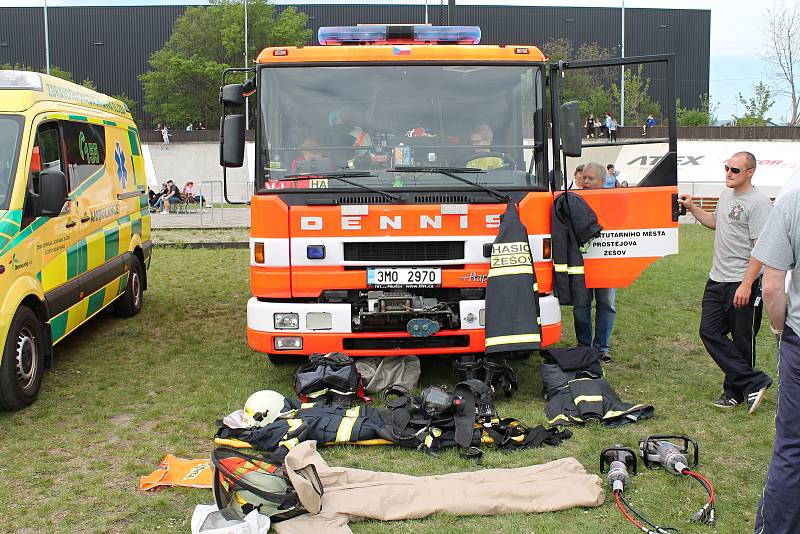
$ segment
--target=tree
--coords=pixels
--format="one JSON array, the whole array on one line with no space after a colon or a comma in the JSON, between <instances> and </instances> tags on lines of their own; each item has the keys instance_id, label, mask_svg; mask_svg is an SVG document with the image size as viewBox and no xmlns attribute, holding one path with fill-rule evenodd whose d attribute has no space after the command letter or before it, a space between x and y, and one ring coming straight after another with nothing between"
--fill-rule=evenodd
<instances>
[{"instance_id":1,"label":"tree","mask_svg":"<svg viewBox=\"0 0 800 534\"><path fill-rule=\"evenodd\" d=\"M596 116L601 116L612 108L613 102L608 88L611 82L610 73L604 68L589 69L567 70L565 77L563 101L578 101L581 115L585 117L592 113ZM557 38L549 41L542 46L543 51L547 54L552 62L576 60L574 61L611 58L611 52L596 43L584 43L576 49L571 41L566 38Z\"/></svg>"},{"instance_id":2,"label":"tree","mask_svg":"<svg viewBox=\"0 0 800 534\"><path fill-rule=\"evenodd\" d=\"M690 109L681 107L680 99L677 100L676 109L678 126L711 126L715 124L717 119L716 112L720 103L711 103L708 93L700 96L700 104L698 108Z\"/></svg>"},{"instance_id":3,"label":"tree","mask_svg":"<svg viewBox=\"0 0 800 534\"><path fill-rule=\"evenodd\" d=\"M800 80L797 75L800 70L800 1L796 0L787 6L783 1L773 4L765 10L766 25L763 31L767 42L768 51L763 58L771 67L772 73L777 86L774 94L785 95L790 99L790 109L788 125L795 126L800 126Z\"/></svg>"},{"instance_id":4,"label":"tree","mask_svg":"<svg viewBox=\"0 0 800 534\"><path fill-rule=\"evenodd\" d=\"M144 110L153 115L155 121L175 125L200 121L207 123L219 114L218 96L221 74L227 68L244 66L244 6L241 0L212 0L208 7L189 7L177 21L172 34L162 49L152 54L150 60L152 70L140 76L144 91ZM275 6L267 0L247 0L248 28L248 60L252 61L264 46L296 46L305 44L311 38L311 32L307 27L307 16L290 7L278 14Z\"/></svg>"},{"instance_id":5,"label":"tree","mask_svg":"<svg viewBox=\"0 0 800 534\"><path fill-rule=\"evenodd\" d=\"M660 104L652 100L649 95L651 79L643 76L644 64L640 64L636 67L632 67L624 69L624 85L625 107L624 112L626 123L638 125L643 124L648 114L652 113L656 118L662 113ZM621 93L619 86L615 83L611 87L611 91L615 105L614 109L620 109Z\"/></svg>"},{"instance_id":6,"label":"tree","mask_svg":"<svg viewBox=\"0 0 800 534\"><path fill-rule=\"evenodd\" d=\"M739 93L737 99L745 108L746 113L741 117L736 116L736 122L738 126L763 126L769 124L772 120L765 116L774 103L774 99L769 88L762 82L760 82L753 87L755 95L747 100Z\"/></svg>"}]
</instances>

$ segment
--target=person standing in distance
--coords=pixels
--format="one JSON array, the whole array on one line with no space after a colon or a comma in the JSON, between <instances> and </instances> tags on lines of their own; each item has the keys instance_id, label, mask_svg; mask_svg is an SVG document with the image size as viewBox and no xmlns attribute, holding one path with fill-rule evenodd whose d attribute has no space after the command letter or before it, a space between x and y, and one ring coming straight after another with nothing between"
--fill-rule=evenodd
<instances>
[{"instance_id":1,"label":"person standing in distance","mask_svg":"<svg viewBox=\"0 0 800 534\"><path fill-rule=\"evenodd\" d=\"M756 158L749 152L736 152L725 165L726 188L720 193L716 211L710 214L693 203L692 196L682 195L679 201L701 224L715 231L714 250L711 270L703 295L699 335L707 351L725 375L722 395L713 403L717 408L730 409L746 401L750 415L756 411L772 381L769 376L755 368L755 337L760 327L762 310L760 288L762 263L751 257L751 252L764 227L772 209L769 198L751 184L756 168Z\"/></svg>"},{"instance_id":2,"label":"person standing in distance","mask_svg":"<svg viewBox=\"0 0 800 534\"><path fill-rule=\"evenodd\" d=\"M763 234L753 252L753 257L764 264L763 285L763 298L770 321L770 328L776 337L779 349L778 366L779 386L775 421L776 433L772 457L763 494L757 508L755 534L788 534L796 532L800 526L800 428L796 421L800 408L800 298L800 270L798 260L800 256L800 191L795 190L779 200L766 224L769 231ZM788 270L792 273L787 296L785 292L785 275Z\"/></svg>"}]
</instances>

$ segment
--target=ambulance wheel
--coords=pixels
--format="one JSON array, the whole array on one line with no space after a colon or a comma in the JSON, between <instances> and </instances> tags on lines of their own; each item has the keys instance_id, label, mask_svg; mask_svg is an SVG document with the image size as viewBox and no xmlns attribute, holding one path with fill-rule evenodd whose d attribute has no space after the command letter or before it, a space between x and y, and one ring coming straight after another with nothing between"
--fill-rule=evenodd
<instances>
[{"instance_id":1,"label":"ambulance wheel","mask_svg":"<svg viewBox=\"0 0 800 534\"><path fill-rule=\"evenodd\" d=\"M141 311L143 303L143 277L144 269L138 257L134 256L129 273L128 282L123 295L116 300L114 304L114 312L121 317L131 317L137 314Z\"/></svg>"},{"instance_id":2,"label":"ambulance wheel","mask_svg":"<svg viewBox=\"0 0 800 534\"><path fill-rule=\"evenodd\" d=\"M33 310L24 305L19 307L13 318L8 332L0 365L0 409L10 411L16 411L33 403L36 399L41 386L44 369L44 335L41 323Z\"/></svg>"}]
</instances>

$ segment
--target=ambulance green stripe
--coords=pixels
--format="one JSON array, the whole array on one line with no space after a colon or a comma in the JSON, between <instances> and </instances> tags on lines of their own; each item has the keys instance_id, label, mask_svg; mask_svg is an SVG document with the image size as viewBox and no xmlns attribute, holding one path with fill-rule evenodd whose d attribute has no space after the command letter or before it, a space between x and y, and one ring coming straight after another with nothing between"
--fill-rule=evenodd
<instances>
[{"instance_id":1,"label":"ambulance green stripe","mask_svg":"<svg viewBox=\"0 0 800 534\"><path fill-rule=\"evenodd\" d=\"M88 317L94 314L102 308L105 295L105 290L106 289L102 288L89 297L87 312L87 317Z\"/></svg>"},{"instance_id":2,"label":"ambulance green stripe","mask_svg":"<svg viewBox=\"0 0 800 534\"><path fill-rule=\"evenodd\" d=\"M16 237L0 250L0 256L11 250L14 247L25 239L32 233L51 219L40 216L21 232L16 235Z\"/></svg>"},{"instance_id":3,"label":"ambulance green stripe","mask_svg":"<svg viewBox=\"0 0 800 534\"><path fill-rule=\"evenodd\" d=\"M67 322L68 314L68 309L50 320L50 324L51 332L52 342L55 343L59 340L65 335L66 331Z\"/></svg>"},{"instance_id":4,"label":"ambulance green stripe","mask_svg":"<svg viewBox=\"0 0 800 534\"><path fill-rule=\"evenodd\" d=\"M138 140L134 131L128 130L128 134L130 145L131 152L133 156L140 156L139 144Z\"/></svg>"},{"instance_id":5,"label":"ambulance green stripe","mask_svg":"<svg viewBox=\"0 0 800 534\"><path fill-rule=\"evenodd\" d=\"M119 231L116 227L115 229L105 231L105 260L107 261L117 256L119 252Z\"/></svg>"},{"instance_id":6,"label":"ambulance green stripe","mask_svg":"<svg viewBox=\"0 0 800 534\"><path fill-rule=\"evenodd\" d=\"M101 168L89 177L76 189L69 195L70 200L74 200L80 195L89 187L95 183L98 179L102 177L105 172L105 167L99 167Z\"/></svg>"},{"instance_id":7,"label":"ambulance green stripe","mask_svg":"<svg viewBox=\"0 0 800 534\"><path fill-rule=\"evenodd\" d=\"M80 243L77 243L71 246L70 246L67 252L67 280L71 280L81 273L80 268L79 247Z\"/></svg>"},{"instance_id":8,"label":"ambulance green stripe","mask_svg":"<svg viewBox=\"0 0 800 534\"><path fill-rule=\"evenodd\" d=\"M73 115L71 114L67 116L70 120L74 120L79 121L88 122L89 120L87 116L77 115Z\"/></svg>"},{"instance_id":9,"label":"ambulance green stripe","mask_svg":"<svg viewBox=\"0 0 800 534\"><path fill-rule=\"evenodd\" d=\"M117 126L117 123L113 121L105 120L103 120L103 124L105 125L112 126Z\"/></svg>"}]
</instances>

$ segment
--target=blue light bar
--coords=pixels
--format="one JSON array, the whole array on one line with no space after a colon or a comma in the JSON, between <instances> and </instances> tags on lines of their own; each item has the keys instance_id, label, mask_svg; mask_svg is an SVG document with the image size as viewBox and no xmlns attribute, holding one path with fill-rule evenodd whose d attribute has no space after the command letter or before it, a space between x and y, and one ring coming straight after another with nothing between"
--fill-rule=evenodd
<instances>
[{"instance_id":1,"label":"blue light bar","mask_svg":"<svg viewBox=\"0 0 800 534\"><path fill-rule=\"evenodd\" d=\"M398 26L376 25L321 27L318 31L318 40L321 45L360 44L387 44L391 43L420 44L430 43L455 44L476 44L480 43L481 31L478 26L436 26L420 25Z\"/></svg>"},{"instance_id":2,"label":"blue light bar","mask_svg":"<svg viewBox=\"0 0 800 534\"><path fill-rule=\"evenodd\" d=\"M481 31L479 27L475 26L414 26L414 42L423 42L469 44L479 44L481 37Z\"/></svg>"}]
</instances>

